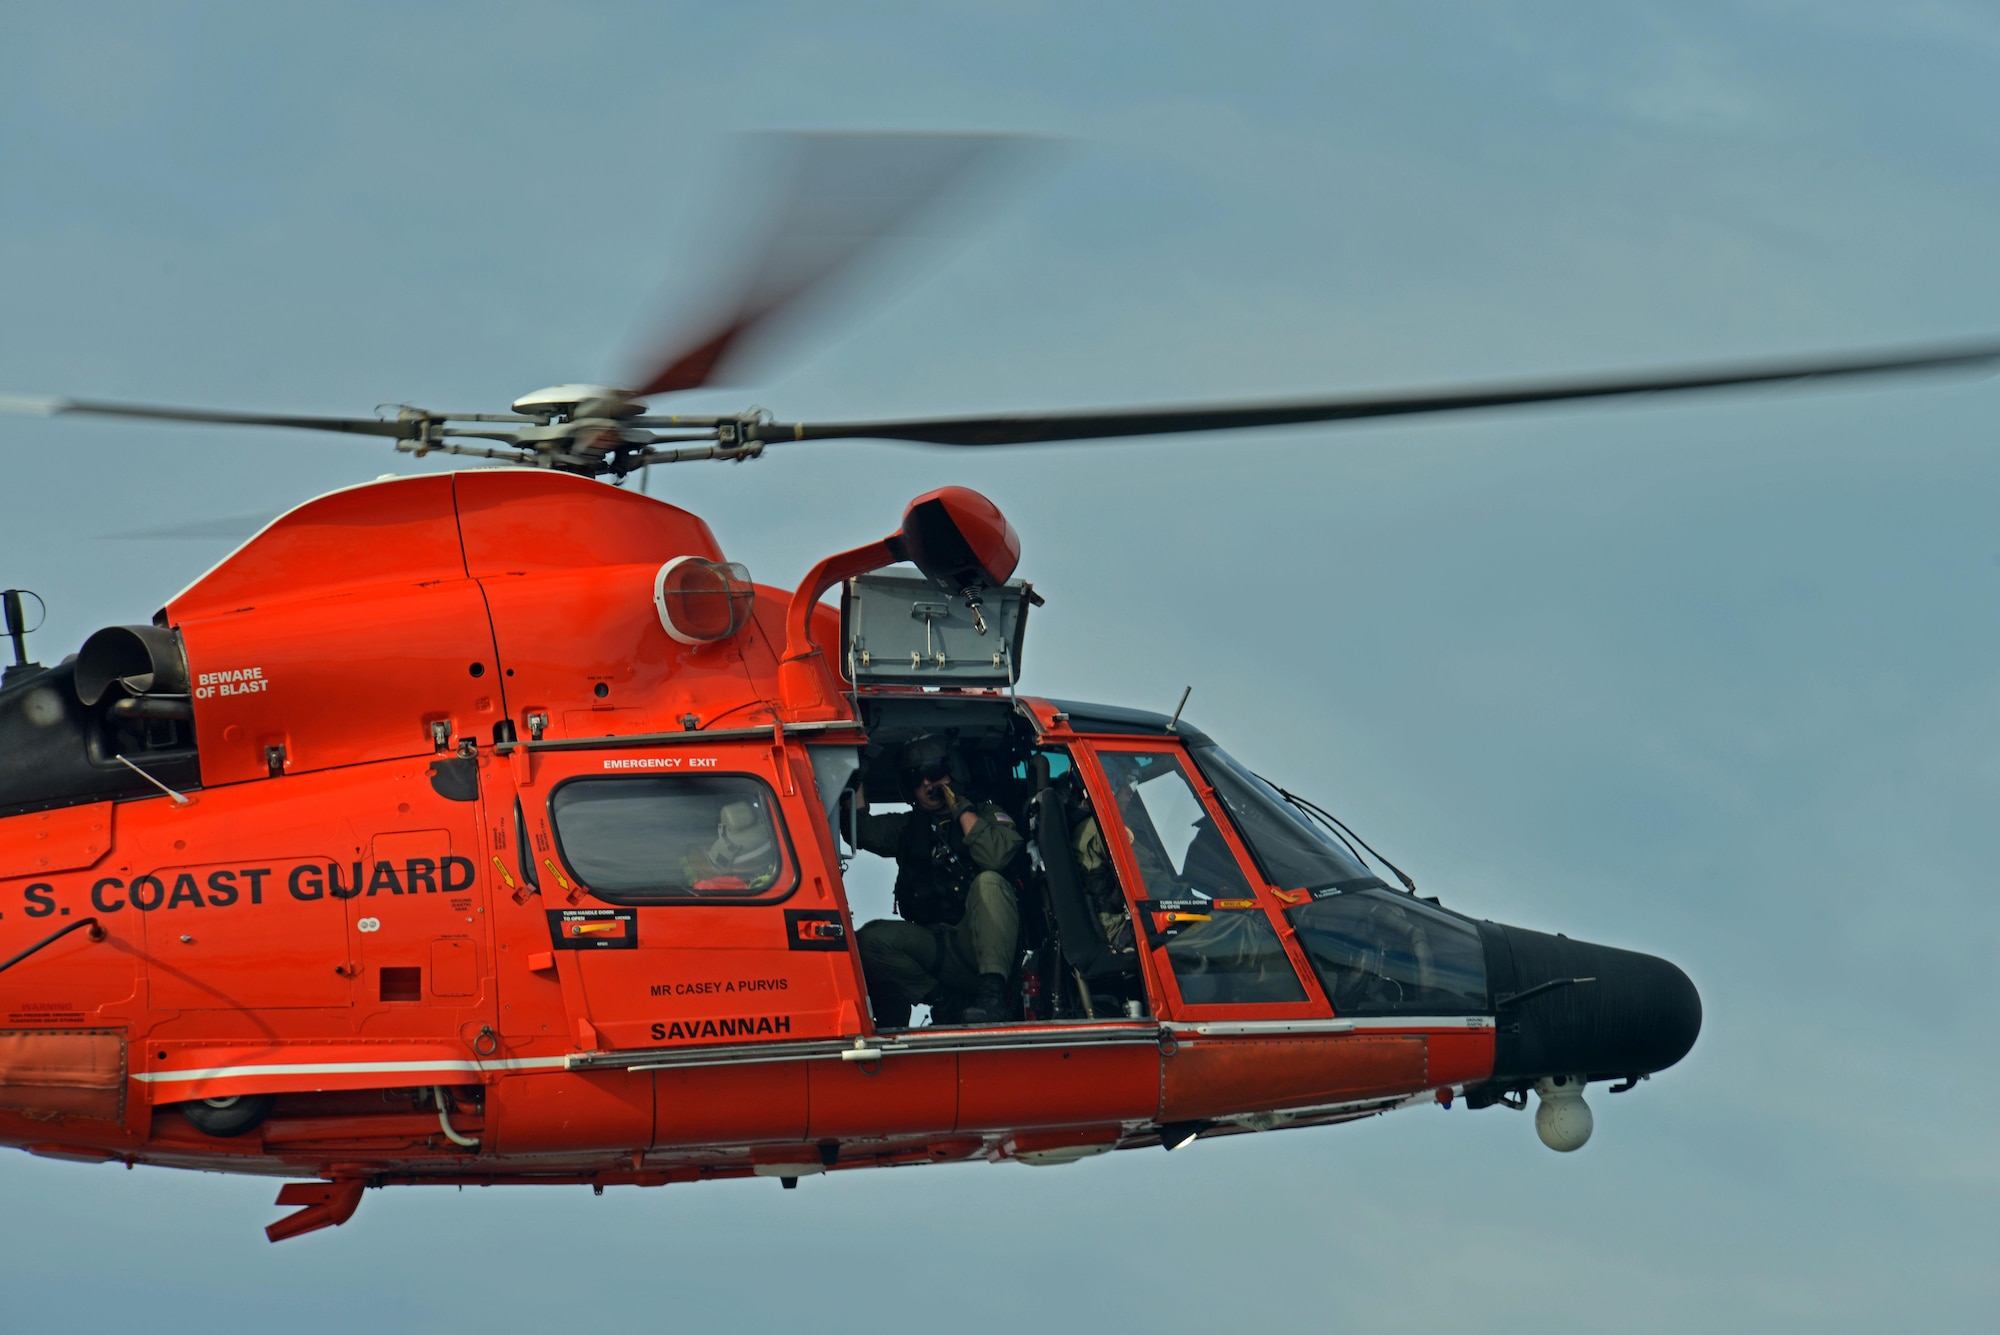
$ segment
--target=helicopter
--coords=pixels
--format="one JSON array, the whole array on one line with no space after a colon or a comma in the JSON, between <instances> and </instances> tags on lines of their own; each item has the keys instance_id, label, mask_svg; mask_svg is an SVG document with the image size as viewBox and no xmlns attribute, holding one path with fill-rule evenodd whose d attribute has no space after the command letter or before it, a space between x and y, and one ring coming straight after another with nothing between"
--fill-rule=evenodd
<instances>
[{"instance_id":1,"label":"helicopter","mask_svg":"<svg viewBox=\"0 0 2000 1335\"><path fill-rule=\"evenodd\" d=\"M1624 1094L1693 1050L1703 1006L1687 973L1661 957L1461 915L1429 896L1333 813L1261 776L1180 715L1018 693L1034 591L1016 530L991 500L958 486L916 497L889 535L822 558L794 589L757 584L696 515L623 484L671 462L746 461L810 442L876 438L966 449L1296 425L1995 365L2000 343L1288 402L820 423L655 411L652 399L717 383L740 349L967 180L995 142L960 136L810 136L755 262L711 320L619 385L566 383L521 396L504 411L330 418L63 399L3 401L19 411L339 432L503 465L384 479L310 499L266 527L143 622L106 626L54 667L28 661L22 593L3 597L12 656L0 697L0 1142L50 1158L285 1178L272 1242L347 1223L370 1186L529 1184L639 1187L979 1160L1057 1166L1120 1150L1341 1123L1426 1104L1528 1108L1545 1145L1573 1152L1591 1136L1590 1083ZM905 749L944 738L954 784L1005 811L1026 838L1012 877L1022 922L1002 1015L893 1024L869 985L845 882L864 794L906 792ZM1085 820L1103 832L1124 932L1094 910L1077 852Z\"/></svg>"}]
</instances>

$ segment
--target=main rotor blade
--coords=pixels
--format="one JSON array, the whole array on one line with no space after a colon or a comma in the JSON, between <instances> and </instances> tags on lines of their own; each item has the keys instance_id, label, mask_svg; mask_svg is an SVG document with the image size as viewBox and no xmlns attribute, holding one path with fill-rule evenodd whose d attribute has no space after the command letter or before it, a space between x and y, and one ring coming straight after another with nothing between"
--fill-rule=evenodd
<instances>
[{"instance_id":1,"label":"main rotor blade","mask_svg":"<svg viewBox=\"0 0 2000 1335\"><path fill-rule=\"evenodd\" d=\"M850 270L888 239L909 232L920 217L961 192L1023 141L1001 135L821 133L759 136L779 160L775 200L767 206L746 198L731 198L731 206L741 209L769 208L762 226L753 216L749 229L764 235L746 254L709 320L700 329L679 336L633 392L638 398L701 386L718 378L745 343L835 276Z\"/></svg>"},{"instance_id":2,"label":"main rotor blade","mask_svg":"<svg viewBox=\"0 0 2000 1335\"><path fill-rule=\"evenodd\" d=\"M1396 417L1646 394L1991 366L2000 363L2000 342L1772 362L1547 381L1455 387L1325 400L1143 408L1079 412L812 424L770 423L746 427L747 438L768 442L867 438L962 446L989 446L1085 440Z\"/></svg>"},{"instance_id":3,"label":"main rotor blade","mask_svg":"<svg viewBox=\"0 0 2000 1335\"><path fill-rule=\"evenodd\" d=\"M0 410L43 415L82 414L178 422L277 427L359 434L391 438L418 438L422 422L313 416L259 414L217 410L196 409L65 399L36 399L0 395Z\"/></svg>"}]
</instances>

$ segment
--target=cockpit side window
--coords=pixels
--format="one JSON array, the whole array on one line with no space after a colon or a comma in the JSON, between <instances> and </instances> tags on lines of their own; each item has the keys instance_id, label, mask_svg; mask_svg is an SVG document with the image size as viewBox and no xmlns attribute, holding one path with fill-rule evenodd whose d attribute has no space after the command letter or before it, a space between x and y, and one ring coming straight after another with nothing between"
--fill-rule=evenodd
<instances>
[{"instance_id":1,"label":"cockpit side window","mask_svg":"<svg viewBox=\"0 0 2000 1335\"><path fill-rule=\"evenodd\" d=\"M556 787L549 804L559 852L579 883L601 899L622 905L692 900L774 900L790 893L797 881L796 865L769 787L748 775L718 775L572 779Z\"/></svg>"},{"instance_id":2,"label":"cockpit side window","mask_svg":"<svg viewBox=\"0 0 2000 1335\"><path fill-rule=\"evenodd\" d=\"M1099 756L1115 793L1119 811L1149 899L1162 900L1244 898L1252 894L1242 872L1174 754L1165 752L1125 752L1102 750Z\"/></svg>"},{"instance_id":3,"label":"cockpit side window","mask_svg":"<svg viewBox=\"0 0 2000 1335\"><path fill-rule=\"evenodd\" d=\"M1184 1003L1192 1006L1305 1002L1307 993L1268 916L1175 752L1154 750L1120 750L1100 746L1097 754L1116 799L1118 820L1146 891L1138 907L1148 939L1164 953Z\"/></svg>"}]
</instances>

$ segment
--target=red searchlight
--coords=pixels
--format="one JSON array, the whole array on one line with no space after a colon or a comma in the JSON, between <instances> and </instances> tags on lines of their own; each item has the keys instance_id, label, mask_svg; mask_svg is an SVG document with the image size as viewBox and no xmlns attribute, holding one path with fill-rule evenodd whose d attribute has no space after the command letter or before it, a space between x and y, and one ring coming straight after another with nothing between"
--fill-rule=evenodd
<instances>
[{"instance_id":1,"label":"red searchlight","mask_svg":"<svg viewBox=\"0 0 2000 1335\"><path fill-rule=\"evenodd\" d=\"M1018 564L1021 549L1018 536L997 506L985 496L964 487L948 486L918 497L907 507L899 533L889 541L897 558L909 560L942 589L954 594L983 587L1003 586Z\"/></svg>"}]
</instances>

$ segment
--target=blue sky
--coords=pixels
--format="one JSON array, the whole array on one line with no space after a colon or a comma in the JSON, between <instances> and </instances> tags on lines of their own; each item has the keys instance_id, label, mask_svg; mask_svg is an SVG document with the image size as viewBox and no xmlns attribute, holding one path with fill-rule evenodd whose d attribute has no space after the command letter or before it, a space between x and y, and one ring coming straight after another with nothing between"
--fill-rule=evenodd
<instances>
[{"instance_id":1,"label":"blue sky","mask_svg":"<svg viewBox=\"0 0 2000 1335\"><path fill-rule=\"evenodd\" d=\"M1986 1329L2000 1294L1992 1036L2000 937L1991 830L2000 783L1996 387L1951 378L1822 393L1784 392L979 456L856 443L655 474L761 580L790 585L816 557L887 532L909 496L950 481L992 494L1024 536L1024 572L1051 598L1030 627L1028 688L1166 709L1192 683L1188 715L1257 768L1334 808L1451 906L1670 957L1702 987L1708 1023L1692 1057L1630 1095L1596 1097L1597 1137L1571 1157L1545 1151L1523 1115L1435 1111L1048 1169L957 1167L606 1194L573 1189L373 1192L349 1227L269 1248L271 1183L0 1156L0 1294L19 1329L281 1323L288 1329L538 1330L559 1323L1000 1329L1777 1330ZM1987 5L1803 3L1188 6L1179 4L0 6L0 391L340 414L399 400L477 412L552 381L605 377L710 275L733 132L763 127L1000 129L1051 136L1062 148L980 232L750 384L686 402L817 418L1294 394L1930 340L1999 331L2000 15ZM142 620L230 544L125 537L168 524L275 512L321 490L421 465L345 438L0 418L0 578L48 598L47 658L103 625Z\"/></svg>"}]
</instances>

